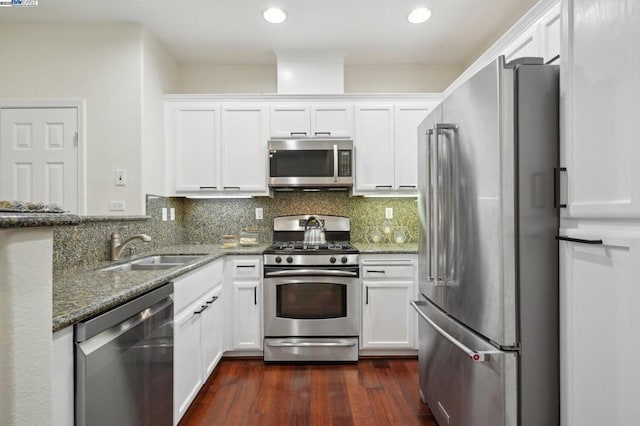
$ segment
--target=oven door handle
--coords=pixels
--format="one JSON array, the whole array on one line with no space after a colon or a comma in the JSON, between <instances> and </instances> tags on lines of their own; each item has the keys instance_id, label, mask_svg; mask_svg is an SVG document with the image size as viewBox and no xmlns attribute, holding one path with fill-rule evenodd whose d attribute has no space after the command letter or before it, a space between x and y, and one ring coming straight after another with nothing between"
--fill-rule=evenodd
<instances>
[{"instance_id":1,"label":"oven door handle","mask_svg":"<svg viewBox=\"0 0 640 426\"><path fill-rule=\"evenodd\" d=\"M268 272L265 273L265 277L284 277L307 276L331 276L354 277L358 277L358 272L335 270L327 270L305 269L300 269L296 270L288 270Z\"/></svg>"},{"instance_id":2,"label":"oven door handle","mask_svg":"<svg viewBox=\"0 0 640 426\"><path fill-rule=\"evenodd\" d=\"M270 347L350 347L355 346L356 343L351 341L321 342L309 342L311 341L303 342L282 342L270 342L266 344Z\"/></svg>"}]
</instances>

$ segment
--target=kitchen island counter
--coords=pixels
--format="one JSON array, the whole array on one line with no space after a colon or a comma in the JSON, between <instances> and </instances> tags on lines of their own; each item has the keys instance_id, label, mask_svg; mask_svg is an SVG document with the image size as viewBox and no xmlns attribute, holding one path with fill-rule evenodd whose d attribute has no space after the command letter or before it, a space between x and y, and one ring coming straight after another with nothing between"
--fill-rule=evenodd
<instances>
[{"instance_id":1,"label":"kitchen island counter","mask_svg":"<svg viewBox=\"0 0 640 426\"><path fill-rule=\"evenodd\" d=\"M183 274L228 255L261 255L266 245L222 249L217 245L182 244L167 247L118 262L104 262L95 266L53 271L53 332L99 314L124 303L161 285ZM162 254L203 254L202 258L170 269L150 271L99 271L100 268L148 256Z\"/></svg>"}]
</instances>

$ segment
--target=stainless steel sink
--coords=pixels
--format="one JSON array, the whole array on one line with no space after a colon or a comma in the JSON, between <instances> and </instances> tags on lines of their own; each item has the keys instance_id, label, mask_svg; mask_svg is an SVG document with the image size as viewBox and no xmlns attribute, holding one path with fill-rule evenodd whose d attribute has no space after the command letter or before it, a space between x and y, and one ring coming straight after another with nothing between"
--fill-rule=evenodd
<instances>
[{"instance_id":1,"label":"stainless steel sink","mask_svg":"<svg viewBox=\"0 0 640 426\"><path fill-rule=\"evenodd\" d=\"M100 269L100 271L108 271L112 272L125 271L145 271L170 269L202 258L205 255L157 255L143 258L123 264L105 267Z\"/></svg>"},{"instance_id":2,"label":"stainless steel sink","mask_svg":"<svg viewBox=\"0 0 640 426\"><path fill-rule=\"evenodd\" d=\"M143 271L158 270L163 270L172 268L177 266L181 266L183 263L177 263L171 264L167 263L161 264L144 264L127 263L123 264L109 267L101 268L100 271L110 271L114 272L123 271L134 271L139 270Z\"/></svg>"},{"instance_id":3,"label":"stainless steel sink","mask_svg":"<svg viewBox=\"0 0 640 426\"><path fill-rule=\"evenodd\" d=\"M181 264L186 263L200 259L203 255L155 255L157 256L152 256L133 261L132 264L141 265L145 264L149 265L156 264Z\"/></svg>"}]
</instances>

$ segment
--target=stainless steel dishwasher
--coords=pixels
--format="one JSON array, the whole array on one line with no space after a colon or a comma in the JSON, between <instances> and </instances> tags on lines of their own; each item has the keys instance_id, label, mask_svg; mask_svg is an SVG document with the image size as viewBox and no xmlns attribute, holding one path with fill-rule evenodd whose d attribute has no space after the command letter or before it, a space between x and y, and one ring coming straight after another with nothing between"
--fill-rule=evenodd
<instances>
[{"instance_id":1,"label":"stainless steel dishwasher","mask_svg":"<svg viewBox=\"0 0 640 426\"><path fill-rule=\"evenodd\" d=\"M75 326L76 356L76 425L168 425L172 424L173 390L173 283L168 283L114 309Z\"/></svg>"}]
</instances>

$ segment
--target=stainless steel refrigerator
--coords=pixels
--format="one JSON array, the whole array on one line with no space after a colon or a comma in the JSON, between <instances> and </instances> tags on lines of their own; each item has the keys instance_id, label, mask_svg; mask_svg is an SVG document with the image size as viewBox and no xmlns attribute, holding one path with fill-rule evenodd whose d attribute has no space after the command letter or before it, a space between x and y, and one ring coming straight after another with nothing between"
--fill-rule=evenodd
<instances>
[{"instance_id":1,"label":"stainless steel refrigerator","mask_svg":"<svg viewBox=\"0 0 640 426\"><path fill-rule=\"evenodd\" d=\"M555 189L559 158L558 132L559 111L558 66L544 65L541 59L525 58L506 64L502 56L480 71L446 98L419 126L419 209L421 229L419 247L419 278L420 300L411 303L419 315L419 351L421 395L440 425L496 425L550 426L559 424L558 244L555 238L560 224Z\"/></svg>"}]
</instances>

